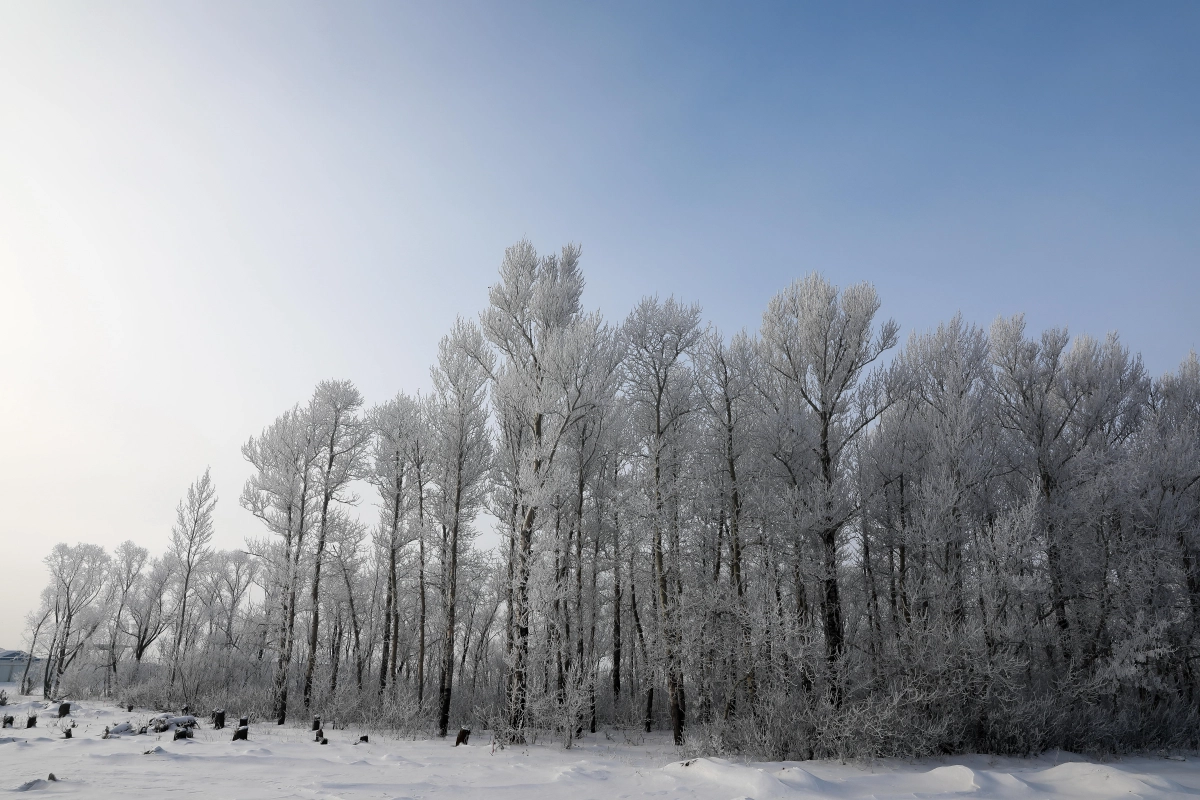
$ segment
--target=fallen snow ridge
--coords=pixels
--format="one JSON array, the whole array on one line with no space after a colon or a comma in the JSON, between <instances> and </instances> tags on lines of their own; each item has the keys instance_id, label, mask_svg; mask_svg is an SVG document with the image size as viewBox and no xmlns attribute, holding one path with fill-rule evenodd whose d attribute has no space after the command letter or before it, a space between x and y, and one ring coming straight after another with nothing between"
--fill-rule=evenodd
<instances>
[{"instance_id":1,"label":"fallen snow ridge","mask_svg":"<svg viewBox=\"0 0 1200 800\"><path fill-rule=\"evenodd\" d=\"M194 739L173 741L170 733L131 735L154 715L86 702L73 704L74 738L63 739L58 720L40 712L37 729L8 729L0 739L0 793L33 792L103 800L144 796L196 795L251 800L286 797L344 800L355 798L487 798L491 800L587 800L591 798L685 798L699 800L794 798L997 798L1026 800L1068 798L1200 798L1200 760L1141 757L1100 764L1068 753L1033 759L1007 759L978 756L912 762L884 761L863 765L843 765L829 761L742 764L716 758L683 759L664 737L643 745L625 744L621 732L587 736L568 752L553 744L495 750L486 732L475 732L471 745L454 748L451 741L398 741L379 731L326 729L329 745L317 745L307 729L251 722L249 742L233 742L231 729L216 731L201 719ZM45 703L26 699L7 708L23 721L28 709L44 712ZM130 722L119 736L101 739L105 726L113 730ZM371 735L369 744L354 744L363 732Z\"/></svg>"}]
</instances>

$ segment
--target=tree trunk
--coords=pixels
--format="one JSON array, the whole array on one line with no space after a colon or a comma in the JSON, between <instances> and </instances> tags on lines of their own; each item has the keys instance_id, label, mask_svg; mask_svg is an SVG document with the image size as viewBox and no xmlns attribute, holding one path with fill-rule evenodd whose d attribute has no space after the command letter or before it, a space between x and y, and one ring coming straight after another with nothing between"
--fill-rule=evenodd
<instances>
[{"instance_id":1,"label":"tree trunk","mask_svg":"<svg viewBox=\"0 0 1200 800\"><path fill-rule=\"evenodd\" d=\"M448 728L454 667L456 598L457 592L457 560L459 528L460 500L456 495L453 523L449 531L448 554L449 560L446 579L446 616L441 671L439 682L439 709L438 728L439 736L446 736Z\"/></svg>"},{"instance_id":2,"label":"tree trunk","mask_svg":"<svg viewBox=\"0 0 1200 800\"><path fill-rule=\"evenodd\" d=\"M622 597L622 589L620 573L620 536L617 512L614 510L613 557L613 617L612 640L612 685L614 697L614 710L618 707L621 691L622 642L621 619Z\"/></svg>"}]
</instances>

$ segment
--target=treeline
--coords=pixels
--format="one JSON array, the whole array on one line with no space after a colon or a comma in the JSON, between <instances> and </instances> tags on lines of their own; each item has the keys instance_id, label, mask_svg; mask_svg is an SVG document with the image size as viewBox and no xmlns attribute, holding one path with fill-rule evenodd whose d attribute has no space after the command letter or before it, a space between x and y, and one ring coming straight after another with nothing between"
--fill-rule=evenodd
<instances>
[{"instance_id":1,"label":"treeline","mask_svg":"<svg viewBox=\"0 0 1200 800\"><path fill-rule=\"evenodd\" d=\"M671 730L675 741L699 751L783 758L977 751L1019 754L1054 747L1107 751L1197 745L1197 628L1200 620L1200 367L1194 352L1176 372L1153 381L1114 334L1101 341L1055 329L1030 337L1019 315L981 330L958 317L899 346L896 323L876 319L880 301L869 284L839 289L814 273L772 298L757 333L725 337L703 324L699 307L647 297L618 326L582 309L578 247L543 257L523 241L507 250L487 309L442 339L429 394L402 394L370 409L350 382L326 382L247 442L242 453L254 469L239 503L263 522L263 534L236 553L210 549L215 492L206 472L182 499L167 553L157 560L130 542L108 557L99 547L58 545L47 560L53 577L28 628L47 695L90 691L160 702L234 704L276 720L304 712L444 734L451 723L486 725L505 743L552 735L565 744L598 725ZM486 512L503 542L493 553L473 546ZM379 519L368 526L351 509L368 486Z\"/></svg>"}]
</instances>

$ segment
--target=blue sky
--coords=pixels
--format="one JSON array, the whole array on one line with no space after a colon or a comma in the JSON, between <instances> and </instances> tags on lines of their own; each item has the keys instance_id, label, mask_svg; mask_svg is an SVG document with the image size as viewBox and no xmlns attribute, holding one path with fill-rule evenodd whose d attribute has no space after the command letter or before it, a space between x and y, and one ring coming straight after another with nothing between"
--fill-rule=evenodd
<instances>
[{"instance_id":1,"label":"blue sky","mask_svg":"<svg viewBox=\"0 0 1200 800\"><path fill-rule=\"evenodd\" d=\"M209 463L221 494L218 543L231 547L258 527L235 502L247 472L237 446L328 376L355 380L371 402L426 386L437 341L457 316L479 312L505 246L526 235L545 251L581 241L589 305L619 320L644 293L696 300L723 331L754 327L771 294L813 269L842 285L869 279L904 332L928 329L958 311L978 325L1023 310L1033 331L1056 324L1098 336L1115 329L1158 375L1200 344L1200 5L1193 3L382 3L31 3L2 1L0 17L0 436L10 456L0 461L0 545L11 580L0 581L0 646L17 647L22 614L43 582L40 559L57 540L116 543L128 537L161 550L178 497Z\"/></svg>"}]
</instances>

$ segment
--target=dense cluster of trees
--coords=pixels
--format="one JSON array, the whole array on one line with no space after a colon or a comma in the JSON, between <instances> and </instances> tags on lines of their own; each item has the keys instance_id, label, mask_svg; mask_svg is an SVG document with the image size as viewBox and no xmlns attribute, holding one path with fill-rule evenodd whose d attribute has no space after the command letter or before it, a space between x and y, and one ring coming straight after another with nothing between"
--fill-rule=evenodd
<instances>
[{"instance_id":1,"label":"dense cluster of trees","mask_svg":"<svg viewBox=\"0 0 1200 800\"><path fill-rule=\"evenodd\" d=\"M403 394L370 409L352 383L329 381L246 443L242 452L254 470L239 503L263 522L263 534L238 552L210 548L215 492L207 473L188 490L163 557L126 542L110 557L95 545L55 546L42 608L30 617L31 646L45 658L44 693L89 690L169 702L240 702L281 722L299 712L357 716L444 734L452 721L486 723L505 742L552 734L566 743L602 723L633 731L669 727L676 742L701 750L777 757L965 751L1023 752L1055 746L1109 750L1196 743L1200 582L1200 366L1194 353L1173 373L1154 381L1114 334L1102 341L1056 329L1031 337L1019 315L982 330L957 317L898 346L897 324L876 319L880 301L869 284L840 289L813 273L771 300L757 333L725 337L703 324L698 306L646 297L619 326L583 309L578 247L545 257L523 241L508 250L479 321L459 321L440 344L430 394ZM474 546L482 527L500 534L494 551Z\"/></svg>"}]
</instances>

